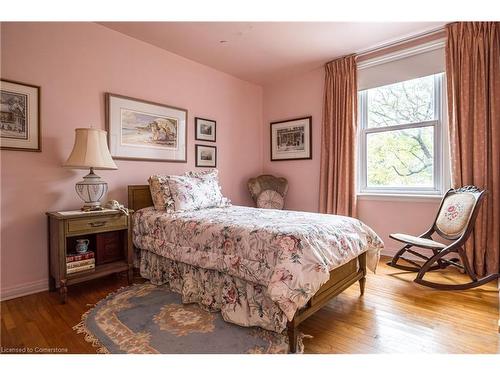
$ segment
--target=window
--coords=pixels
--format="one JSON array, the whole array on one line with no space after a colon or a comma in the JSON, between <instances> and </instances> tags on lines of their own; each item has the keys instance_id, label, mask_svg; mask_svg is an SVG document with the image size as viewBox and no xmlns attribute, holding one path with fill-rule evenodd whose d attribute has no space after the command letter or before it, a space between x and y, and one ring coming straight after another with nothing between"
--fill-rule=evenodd
<instances>
[{"instance_id":1,"label":"window","mask_svg":"<svg viewBox=\"0 0 500 375\"><path fill-rule=\"evenodd\" d=\"M359 179L358 184L360 193L436 194L440 194L443 190L442 143L442 122L443 72L419 78L359 91L359 117L360 123L359 138Z\"/></svg>"}]
</instances>

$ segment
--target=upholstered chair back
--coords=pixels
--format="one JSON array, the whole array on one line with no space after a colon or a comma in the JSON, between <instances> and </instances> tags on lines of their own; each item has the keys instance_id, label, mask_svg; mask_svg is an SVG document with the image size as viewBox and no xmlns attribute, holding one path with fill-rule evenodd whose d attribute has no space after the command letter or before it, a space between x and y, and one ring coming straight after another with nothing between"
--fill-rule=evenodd
<instances>
[{"instance_id":1,"label":"upholstered chair back","mask_svg":"<svg viewBox=\"0 0 500 375\"><path fill-rule=\"evenodd\" d=\"M483 193L476 188L467 186L463 188L448 191L443 200L435 222L435 227L440 235L449 239L457 239L467 230L472 217L478 208L477 206Z\"/></svg>"}]
</instances>

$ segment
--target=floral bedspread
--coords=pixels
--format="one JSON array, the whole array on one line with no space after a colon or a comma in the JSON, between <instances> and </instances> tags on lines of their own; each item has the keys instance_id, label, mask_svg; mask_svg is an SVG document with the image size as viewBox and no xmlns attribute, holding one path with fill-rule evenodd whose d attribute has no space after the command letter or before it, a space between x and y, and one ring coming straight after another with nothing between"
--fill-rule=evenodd
<instances>
[{"instance_id":1,"label":"floral bedspread","mask_svg":"<svg viewBox=\"0 0 500 375\"><path fill-rule=\"evenodd\" d=\"M383 243L373 230L358 220L348 217L304 212L261 209L238 206L221 207L194 211L170 213L158 211L151 207L140 210L134 214L133 239L135 246L170 259L206 269L216 270L265 287L268 295L291 321L298 308L302 307L329 278L329 272L367 251L367 266L374 272Z\"/></svg>"}]
</instances>

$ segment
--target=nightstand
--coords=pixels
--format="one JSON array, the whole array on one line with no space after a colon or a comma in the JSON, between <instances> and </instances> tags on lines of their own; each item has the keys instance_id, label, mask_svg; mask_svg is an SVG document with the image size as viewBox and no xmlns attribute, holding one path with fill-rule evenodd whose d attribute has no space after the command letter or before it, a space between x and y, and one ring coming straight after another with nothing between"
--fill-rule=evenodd
<instances>
[{"instance_id":1,"label":"nightstand","mask_svg":"<svg viewBox=\"0 0 500 375\"><path fill-rule=\"evenodd\" d=\"M51 292L59 288L61 303L66 303L67 293L67 286L102 277L114 273L127 271L129 285L132 281L133 275L133 257L131 233L131 215L133 211L129 209L130 215L128 216L117 210L106 209L101 211L86 212L78 211L70 211L50 212L46 213L48 220L49 272L49 284ZM77 240L88 240L88 250L94 252L94 268L73 273L67 272L67 256L75 252Z\"/></svg>"}]
</instances>

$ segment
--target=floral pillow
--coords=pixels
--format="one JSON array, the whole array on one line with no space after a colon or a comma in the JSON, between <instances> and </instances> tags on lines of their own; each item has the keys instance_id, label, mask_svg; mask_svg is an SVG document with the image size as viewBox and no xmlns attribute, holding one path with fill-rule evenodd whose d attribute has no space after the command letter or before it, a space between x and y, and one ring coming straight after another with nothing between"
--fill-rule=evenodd
<instances>
[{"instance_id":1,"label":"floral pillow","mask_svg":"<svg viewBox=\"0 0 500 375\"><path fill-rule=\"evenodd\" d=\"M166 211L170 213L175 211L174 202L171 195L169 186L168 181L169 176L159 175L152 175L148 180L149 185L153 203L156 210L162 210Z\"/></svg>"},{"instance_id":2,"label":"floral pillow","mask_svg":"<svg viewBox=\"0 0 500 375\"><path fill-rule=\"evenodd\" d=\"M219 184L218 174L217 170L202 172L188 172L184 175L180 176L169 176L168 181L171 195L174 205L176 211L187 211L213 207L222 207L230 205L230 200L226 198L222 195L221 188Z\"/></svg>"}]
</instances>

